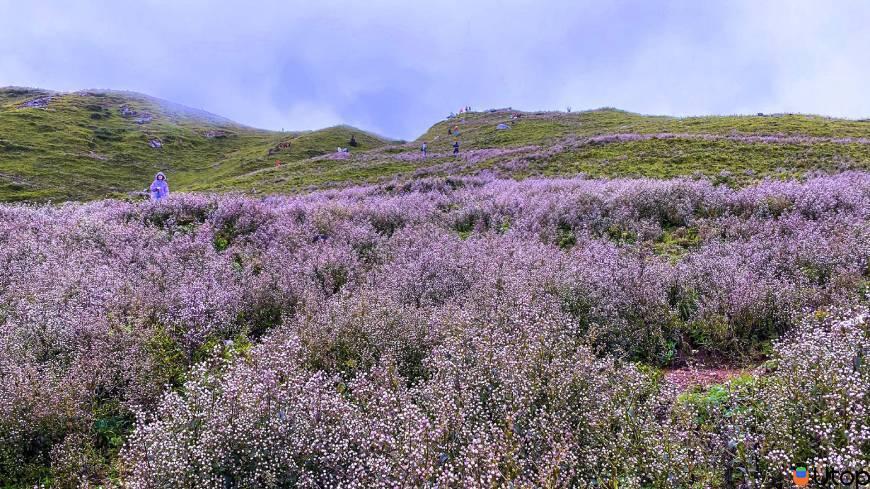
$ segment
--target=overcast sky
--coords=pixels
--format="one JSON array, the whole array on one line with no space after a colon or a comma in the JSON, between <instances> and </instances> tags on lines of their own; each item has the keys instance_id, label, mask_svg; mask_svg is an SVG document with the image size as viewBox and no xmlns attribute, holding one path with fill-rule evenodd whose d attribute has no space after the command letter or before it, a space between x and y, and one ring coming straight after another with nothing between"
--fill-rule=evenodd
<instances>
[{"instance_id":1,"label":"overcast sky","mask_svg":"<svg viewBox=\"0 0 870 489\"><path fill-rule=\"evenodd\" d=\"M392 137L414 139L435 121L465 105L480 108L509 106L531 110L612 106L641 113L683 115L770 112L799 112L850 117L870 117L870 0L713 1L455 0L294 0L229 1L217 0L0 0L0 84L38 87L67 91L89 88L108 88L138 91L222 115L251 126L273 129L313 129L345 122Z\"/></svg>"}]
</instances>

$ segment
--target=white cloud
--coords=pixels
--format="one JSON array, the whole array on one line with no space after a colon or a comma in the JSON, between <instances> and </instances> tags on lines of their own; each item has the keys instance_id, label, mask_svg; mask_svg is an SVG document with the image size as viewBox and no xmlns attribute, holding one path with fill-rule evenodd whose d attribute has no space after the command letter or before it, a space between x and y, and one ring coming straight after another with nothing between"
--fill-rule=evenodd
<instances>
[{"instance_id":1,"label":"white cloud","mask_svg":"<svg viewBox=\"0 0 870 489\"><path fill-rule=\"evenodd\" d=\"M398 137L413 138L458 105L511 106L532 109L590 108L607 105L648 113L686 114L795 111L854 117L870 116L870 102L862 83L870 73L866 59L870 33L863 24L870 15L870 3L858 1L814 2L804 0L734 1L548 1L520 0L407 2L397 0L293 2L270 0L256 2L147 0L138 2L34 0L27 2L0 0L0 83L70 90L95 87L137 90L224 115L250 125L276 129L354 123Z\"/></svg>"}]
</instances>

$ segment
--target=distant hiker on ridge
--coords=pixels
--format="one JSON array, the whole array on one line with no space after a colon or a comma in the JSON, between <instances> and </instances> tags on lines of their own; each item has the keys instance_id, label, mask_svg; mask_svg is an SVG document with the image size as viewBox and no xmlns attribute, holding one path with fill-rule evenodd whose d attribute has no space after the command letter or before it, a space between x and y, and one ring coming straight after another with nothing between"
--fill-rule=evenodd
<instances>
[{"instance_id":1,"label":"distant hiker on ridge","mask_svg":"<svg viewBox=\"0 0 870 489\"><path fill-rule=\"evenodd\" d=\"M427 156L427 152L428 148L427 142L423 141L425 142L422 143L421 150L424 160Z\"/></svg>"},{"instance_id":2,"label":"distant hiker on ridge","mask_svg":"<svg viewBox=\"0 0 870 489\"><path fill-rule=\"evenodd\" d=\"M163 172L158 172L155 176L154 180L150 186L150 192L151 200L155 201L159 201L169 196L169 187Z\"/></svg>"},{"instance_id":3,"label":"distant hiker on ridge","mask_svg":"<svg viewBox=\"0 0 870 489\"><path fill-rule=\"evenodd\" d=\"M349 142L349 146L354 147L358 146L357 145L357 141L355 139L355 135L352 134L351 138Z\"/></svg>"},{"instance_id":4,"label":"distant hiker on ridge","mask_svg":"<svg viewBox=\"0 0 870 489\"><path fill-rule=\"evenodd\" d=\"M453 147L453 155L456 157L458 157L459 153L459 149L460 145L458 140L454 142Z\"/></svg>"}]
</instances>

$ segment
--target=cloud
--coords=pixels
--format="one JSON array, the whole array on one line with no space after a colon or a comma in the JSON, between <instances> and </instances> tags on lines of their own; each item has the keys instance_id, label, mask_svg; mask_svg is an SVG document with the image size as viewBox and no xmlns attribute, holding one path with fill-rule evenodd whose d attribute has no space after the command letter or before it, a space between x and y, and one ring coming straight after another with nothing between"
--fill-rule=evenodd
<instances>
[{"instance_id":1,"label":"cloud","mask_svg":"<svg viewBox=\"0 0 870 489\"><path fill-rule=\"evenodd\" d=\"M140 2L35 0L24 2L0 0L0 85L16 84L58 89L111 88L135 90L214 112L250 125L274 129L311 128L345 122L396 137L413 138L450 111L467 104L478 108L510 106L532 109L592 108L607 105L647 113L689 114L792 111L855 117L870 116L870 101L861 82L870 74L865 58L870 35L861 22L870 17L870 3L845 0L827 3L804 1L614 1L610 2L519 0L407 2L397 0L293 2L271 0L246 2L145 0Z\"/></svg>"}]
</instances>

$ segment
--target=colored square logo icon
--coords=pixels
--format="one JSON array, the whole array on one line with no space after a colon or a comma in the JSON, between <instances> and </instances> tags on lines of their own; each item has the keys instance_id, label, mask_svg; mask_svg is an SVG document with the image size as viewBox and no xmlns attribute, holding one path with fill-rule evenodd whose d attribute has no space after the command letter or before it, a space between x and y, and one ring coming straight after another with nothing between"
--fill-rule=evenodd
<instances>
[{"instance_id":1,"label":"colored square logo icon","mask_svg":"<svg viewBox=\"0 0 870 489\"><path fill-rule=\"evenodd\" d=\"M806 467L798 467L793 470L793 481L797 486L802 487L807 486L809 482L809 474Z\"/></svg>"}]
</instances>

